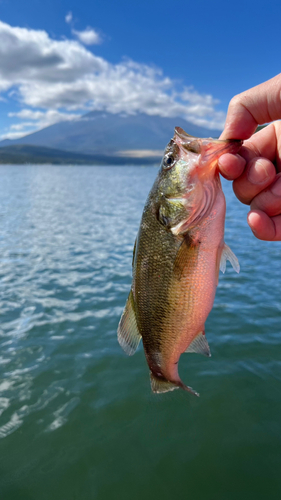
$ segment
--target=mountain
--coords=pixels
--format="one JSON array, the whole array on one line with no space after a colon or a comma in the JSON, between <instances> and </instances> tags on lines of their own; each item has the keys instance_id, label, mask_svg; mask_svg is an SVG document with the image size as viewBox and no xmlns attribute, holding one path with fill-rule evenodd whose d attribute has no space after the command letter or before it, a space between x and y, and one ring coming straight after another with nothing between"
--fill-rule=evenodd
<instances>
[{"instance_id":1,"label":"mountain","mask_svg":"<svg viewBox=\"0 0 281 500\"><path fill-rule=\"evenodd\" d=\"M62 122L55 124L16 140L6 140L0 141L0 149L5 146L25 145L45 147L81 154L123 157L143 157L156 156L162 152L173 135L174 127L178 125L191 135L198 137L219 137L220 130L211 130L194 125L181 118L170 118L140 114L133 115L115 114L93 111L76 120L69 122Z\"/></svg>"}]
</instances>

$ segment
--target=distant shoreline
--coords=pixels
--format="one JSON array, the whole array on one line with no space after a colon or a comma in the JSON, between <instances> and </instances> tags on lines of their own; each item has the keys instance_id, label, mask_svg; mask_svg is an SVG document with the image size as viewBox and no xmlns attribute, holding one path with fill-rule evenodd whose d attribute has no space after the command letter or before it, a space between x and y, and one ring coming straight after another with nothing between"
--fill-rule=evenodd
<instances>
[{"instance_id":1,"label":"distant shoreline","mask_svg":"<svg viewBox=\"0 0 281 500\"><path fill-rule=\"evenodd\" d=\"M0 147L0 165L14 165L35 164L40 165L44 164L63 165L98 165L103 166L108 165L134 165L138 166L145 165L159 165L162 156L141 156L135 157L126 155L122 156L105 155L93 154L94 155L83 154L40 146L24 145L12 145L10 146L4 146Z\"/></svg>"}]
</instances>

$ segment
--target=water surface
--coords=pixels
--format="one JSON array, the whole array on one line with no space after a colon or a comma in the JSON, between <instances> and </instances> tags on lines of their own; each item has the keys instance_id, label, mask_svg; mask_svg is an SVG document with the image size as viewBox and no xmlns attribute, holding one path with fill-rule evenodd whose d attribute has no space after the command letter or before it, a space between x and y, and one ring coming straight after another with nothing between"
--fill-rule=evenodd
<instances>
[{"instance_id":1,"label":"water surface","mask_svg":"<svg viewBox=\"0 0 281 500\"><path fill-rule=\"evenodd\" d=\"M260 242L253 237L246 223L247 207L241 206L233 196L230 183L224 183L227 200L226 240L239 259L242 270L238 276L228 264L226 274L221 276L214 308L207 321L206 332L212 353L211 360L195 354L182 355L180 366L182 380L201 393L200 399L179 391L162 395L151 395L148 370L141 347L132 358L125 357L116 340L116 328L130 287L132 250L144 202L157 172L157 168L107 167L1 166L0 171L0 285L1 302L0 347L0 500L133 499L250 500L281 499L281 331L280 268L281 243Z\"/></svg>"}]
</instances>

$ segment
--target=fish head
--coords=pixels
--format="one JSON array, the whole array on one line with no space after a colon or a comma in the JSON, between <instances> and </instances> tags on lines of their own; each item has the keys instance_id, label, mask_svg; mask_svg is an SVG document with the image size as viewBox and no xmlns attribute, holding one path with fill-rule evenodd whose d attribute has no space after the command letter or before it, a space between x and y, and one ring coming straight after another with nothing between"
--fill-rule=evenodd
<instances>
[{"instance_id":1,"label":"fish head","mask_svg":"<svg viewBox=\"0 0 281 500\"><path fill-rule=\"evenodd\" d=\"M158 189L158 219L175 234L179 234L180 228L189 228L196 222L206 216L210 212L216 197L216 193L222 190L219 177L218 160L221 155L227 153L238 153L243 141L235 140L221 140L196 138L187 134L180 127L176 127L174 136L167 146L162 161L157 183ZM185 224L181 224L184 218Z\"/></svg>"},{"instance_id":2,"label":"fish head","mask_svg":"<svg viewBox=\"0 0 281 500\"><path fill-rule=\"evenodd\" d=\"M173 140L177 145L180 151L181 158L189 164L189 173L192 175L197 175L201 179L213 178L218 175L218 161L219 157L226 153L236 154L240 150L243 141L239 140L221 140L210 138L198 138L188 135L181 127L176 127Z\"/></svg>"}]
</instances>

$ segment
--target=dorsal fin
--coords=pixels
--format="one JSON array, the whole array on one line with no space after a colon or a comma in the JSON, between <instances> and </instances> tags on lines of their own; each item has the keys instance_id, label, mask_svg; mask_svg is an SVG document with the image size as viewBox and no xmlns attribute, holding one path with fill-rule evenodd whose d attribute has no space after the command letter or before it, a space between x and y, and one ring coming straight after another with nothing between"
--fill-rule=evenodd
<instances>
[{"instance_id":1,"label":"dorsal fin","mask_svg":"<svg viewBox=\"0 0 281 500\"><path fill-rule=\"evenodd\" d=\"M197 334L197 335L188 347L185 352L188 353L199 353L204 355L208 357L211 357L210 347L209 346L204 331L202 331Z\"/></svg>"},{"instance_id":2,"label":"dorsal fin","mask_svg":"<svg viewBox=\"0 0 281 500\"><path fill-rule=\"evenodd\" d=\"M126 354L130 356L134 354L137 348L141 338L141 334L140 334L138 329L137 322L134 309L134 300L132 291L130 291L124 310L119 323L117 332L118 334L118 341L120 345Z\"/></svg>"}]
</instances>

